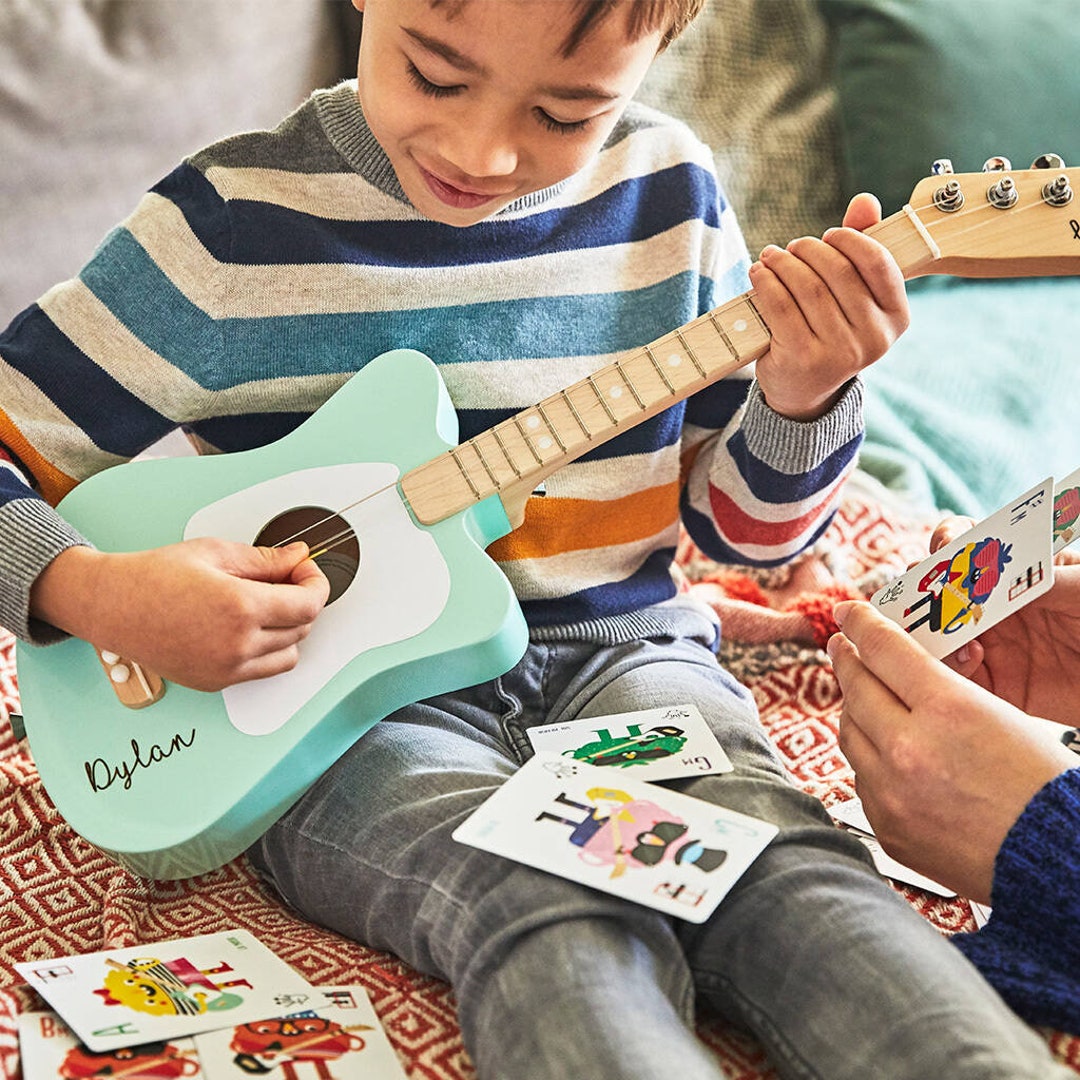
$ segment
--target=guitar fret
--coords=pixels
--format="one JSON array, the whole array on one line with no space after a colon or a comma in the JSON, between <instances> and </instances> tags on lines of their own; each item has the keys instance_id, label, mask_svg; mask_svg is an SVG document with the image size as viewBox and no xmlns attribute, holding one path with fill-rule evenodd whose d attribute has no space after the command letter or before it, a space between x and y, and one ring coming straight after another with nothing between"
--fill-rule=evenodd
<instances>
[{"instance_id":1,"label":"guitar fret","mask_svg":"<svg viewBox=\"0 0 1080 1080\"><path fill-rule=\"evenodd\" d=\"M621 360L616 360L613 365L632 394L640 409L645 410L647 407L638 392L632 381L623 369Z\"/></svg>"},{"instance_id":2,"label":"guitar fret","mask_svg":"<svg viewBox=\"0 0 1080 1080\"><path fill-rule=\"evenodd\" d=\"M557 429L546 413L542 403L536 405L536 409L543 419L555 441L563 452L567 452L567 447L560 436Z\"/></svg>"},{"instance_id":3,"label":"guitar fret","mask_svg":"<svg viewBox=\"0 0 1080 1080\"><path fill-rule=\"evenodd\" d=\"M486 471L496 489L501 487L500 482L487 461L479 445L478 439L474 439L469 442L472 447L485 471Z\"/></svg>"},{"instance_id":4,"label":"guitar fret","mask_svg":"<svg viewBox=\"0 0 1080 1080\"><path fill-rule=\"evenodd\" d=\"M675 332L677 339L701 377L707 379L707 372L698 359L685 337L681 329L677 329Z\"/></svg>"},{"instance_id":5,"label":"guitar fret","mask_svg":"<svg viewBox=\"0 0 1080 1080\"><path fill-rule=\"evenodd\" d=\"M745 295L742 300L751 311L753 315L765 334L771 339L772 335L767 324L757 308L750 295Z\"/></svg>"},{"instance_id":6,"label":"guitar fret","mask_svg":"<svg viewBox=\"0 0 1080 1080\"><path fill-rule=\"evenodd\" d=\"M538 464L543 465L543 459L537 451L528 435L522 426L519 418L516 415L513 420L523 440Z\"/></svg>"},{"instance_id":7,"label":"guitar fret","mask_svg":"<svg viewBox=\"0 0 1080 1080\"><path fill-rule=\"evenodd\" d=\"M567 405L578 425L588 440L593 439L593 432L587 427L574 404L569 396L568 390L565 389L560 392L563 399Z\"/></svg>"},{"instance_id":8,"label":"guitar fret","mask_svg":"<svg viewBox=\"0 0 1080 1080\"><path fill-rule=\"evenodd\" d=\"M499 433L497 427L491 429L491 432L505 459L517 478L521 478L522 472L517 466L510 454Z\"/></svg>"},{"instance_id":9,"label":"guitar fret","mask_svg":"<svg viewBox=\"0 0 1080 1080\"><path fill-rule=\"evenodd\" d=\"M731 353L732 357L737 360L741 360L741 355L729 336L717 319L716 311L709 312L709 320Z\"/></svg>"},{"instance_id":10,"label":"guitar fret","mask_svg":"<svg viewBox=\"0 0 1080 1080\"><path fill-rule=\"evenodd\" d=\"M674 395L676 392L675 388L668 378L661 365L655 356L650 346L646 345L644 351L658 374L670 393Z\"/></svg>"},{"instance_id":11,"label":"guitar fret","mask_svg":"<svg viewBox=\"0 0 1080 1080\"><path fill-rule=\"evenodd\" d=\"M470 489L477 500L481 500L481 495L474 483L468 471L459 458L457 453L459 448L455 448L448 451L449 455L457 466Z\"/></svg>"},{"instance_id":12,"label":"guitar fret","mask_svg":"<svg viewBox=\"0 0 1080 1080\"><path fill-rule=\"evenodd\" d=\"M618 427L619 421L608 404L606 399L599 389L596 385L593 376L589 375L586 380L592 389L602 407L613 425Z\"/></svg>"}]
</instances>

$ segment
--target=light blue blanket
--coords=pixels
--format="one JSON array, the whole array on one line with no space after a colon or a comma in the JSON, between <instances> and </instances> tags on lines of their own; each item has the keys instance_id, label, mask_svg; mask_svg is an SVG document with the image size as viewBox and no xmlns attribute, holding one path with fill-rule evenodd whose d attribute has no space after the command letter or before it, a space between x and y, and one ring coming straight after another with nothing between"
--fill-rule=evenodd
<instances>
[{"instance_id":1,"label":"light blue blanket","mask_svg":"<svg viewBox=\"0 0 1080 1080\"><path fill-rule=\"evenodd\" d=\"M865 373L867 437L860 460L861 467L890 488L905 493L925 507L982 517L1050 474L1059 479L1080 466L1080 277L994 280L927 279L910 283L912 326L887 355Z\"/></svg>"}]
</instances>

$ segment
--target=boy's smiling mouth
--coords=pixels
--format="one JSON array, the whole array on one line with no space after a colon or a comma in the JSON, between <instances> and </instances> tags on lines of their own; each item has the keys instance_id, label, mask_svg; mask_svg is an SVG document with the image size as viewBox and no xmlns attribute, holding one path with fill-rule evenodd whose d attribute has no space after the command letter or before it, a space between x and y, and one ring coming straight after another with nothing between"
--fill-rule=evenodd
<instances>
[{"instance_id":1,"label":"boy's smiling mouth","mask_svg":"<svg viewBox=\"0 0 1080 1080\"><path fill-rule=\"evenodd\" d=\"M444 204L453 208L468 210L475 209L496 199L506 198L509 193L499 193L485 192L459 187L450 183L423 167L418 165L419 170L431 192Z\"/></svg>"}]
</instances>

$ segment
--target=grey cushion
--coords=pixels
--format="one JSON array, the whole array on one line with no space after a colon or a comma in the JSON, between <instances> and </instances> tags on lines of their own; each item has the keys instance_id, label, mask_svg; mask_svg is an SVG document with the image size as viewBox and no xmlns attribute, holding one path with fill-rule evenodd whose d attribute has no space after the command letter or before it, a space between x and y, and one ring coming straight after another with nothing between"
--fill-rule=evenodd
<instances>
[{"instance_id":1,"label":"grey cushion","mask_svg":"<svg viewBox=\"0 0 1080 1080\"><path fill-rule=\"evenodd\" d=\"M0 0L0 325L54 284L76 273L105 233L132 209L143 191L174 167L183 156L217 138L243 129L273 125L318 86L331 84L355 71L356 14L345 0Z\"/></svg>"},{"instance_id":2,"label":"grey cushion","mask_svg":"<svg viewBox=\"0 0 1080 1080\"><path fill-rule=\"evenodd\" d=\"M829 69L829 50L825 24L813 0L711 0L697 20L654 65L639 95L642 99L687 121L713 149L719 176L736 209L752 255L768 242L783 244L800 235L818 234L841 221L843 210L838 104Z\"/></svg>"}]
</instances>

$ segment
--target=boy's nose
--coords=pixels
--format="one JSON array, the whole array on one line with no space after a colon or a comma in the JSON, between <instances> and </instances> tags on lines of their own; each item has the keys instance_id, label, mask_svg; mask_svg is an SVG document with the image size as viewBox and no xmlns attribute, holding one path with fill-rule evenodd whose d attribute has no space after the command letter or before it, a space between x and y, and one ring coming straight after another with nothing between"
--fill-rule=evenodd
<instances>
[{"instance_id":1,"label":"boy's nose","mask_svg":"<svg viewBox=\"0 0 1080 1080\"><path fill-rule=\"evenodd\" d=\"M500 126L479 120L474 126L461 131L448 157L462 173L477 179L512 175L518 165L518 152L512 134Z\"/></svg>"}]
</instances>

